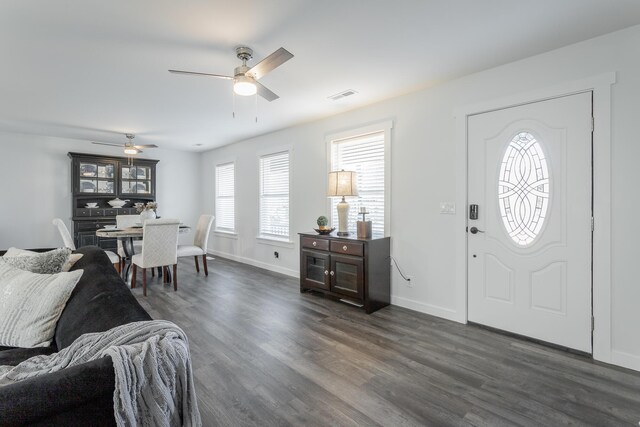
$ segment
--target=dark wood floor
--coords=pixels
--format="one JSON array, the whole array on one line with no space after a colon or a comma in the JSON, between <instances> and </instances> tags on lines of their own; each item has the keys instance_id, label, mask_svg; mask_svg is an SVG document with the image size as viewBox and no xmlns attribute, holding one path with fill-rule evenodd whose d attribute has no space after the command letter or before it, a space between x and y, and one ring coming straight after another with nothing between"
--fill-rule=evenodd
<instances>
[{"instance_id":1,"label":"dark wood floor","mask_svg":"<svg viewBox=\"0 0 640 427\"><path fill-rule=\"evenodd\" d=\"M153 317L172 320L184 329L189 337L200 409L205 425L241 426L245 425L274 426L380 425L391 426L424 425L474 425L478 426L527 425L637 425L640 420L640 373L596 363L588 359L471 326L463 325L397 307L388 307L370 315L346 305L309 294L300 294L296 279L219 258L209 264L209 277L195 273L192 259L181 260L179 267L179 289L176 293L156 277L148 289L148 297L143 297L141 288L132 291Z\"/></svg>"}]
</instances>

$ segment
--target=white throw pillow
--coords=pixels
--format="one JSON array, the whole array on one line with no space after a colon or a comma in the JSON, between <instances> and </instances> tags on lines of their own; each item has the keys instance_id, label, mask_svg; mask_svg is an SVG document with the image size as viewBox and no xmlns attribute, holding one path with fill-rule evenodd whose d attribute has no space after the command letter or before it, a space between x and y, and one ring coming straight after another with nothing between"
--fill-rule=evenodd
<instances>
[{"instance_id":1,"label":"white throw pillow","mask_svg":"<svg viewBox=\"0 0 640 427\"><path fill-rule=\"evenodd\" d=\"M38 274L16 268L6 263L4 259L0 258L0 346L20 347L27 348L49 346L53 338L57 322L72 292L83 273L83 270L50 274Z\"/></svg>"},{"instance_id":2,"label":"white throw pillow","mask_svg":"<svg viewBox=\"0 0 640 427\"><path fill-rule=\"evenodd\" d=\"M4 257L32 256L42 254L37 252L11 247L6 252L3 256ZM68 272L78 260L82 258L84 254L70 254L65 263L62 267L61 272ZM50 251L44 253L50 253Z\"/></svg>"}]
</instances>

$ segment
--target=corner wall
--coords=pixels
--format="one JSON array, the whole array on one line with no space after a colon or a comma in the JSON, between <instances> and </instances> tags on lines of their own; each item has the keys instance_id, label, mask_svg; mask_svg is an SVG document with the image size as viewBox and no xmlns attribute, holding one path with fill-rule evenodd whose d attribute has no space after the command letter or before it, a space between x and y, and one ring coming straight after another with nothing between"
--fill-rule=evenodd
<instances>
[{"instance_id":1,"label":"corner wall","mask_svg":"<svg viewBox=\"0 0 640 427\"><path fill-rule=\"evenodd\" d=\"M456 164L454 111L464 106L540 89L612 71L617 72L618 81L612 88L612 188L611 199L612 221L612 358L614 363L640 370L640 345L635 326L640 324L640 288L634 266L637 252L634 215L640 210L636 172L640 151L636 128L637 116L640 109L640 57L636 54L640 41L640 25L631 28L455 80L433 88L406 95L315 122L304 124L204 153L201 158L204 210L214 211L214 168L216 164L232 160L236 162L236 205L238 237L234 239L215 236L210 240L210 250L215 253L296 276L299 262L297 240L292 248L274 247L256 242L258 219L258 195L257 156L273 147L292 145L291 231L293 236L302 231L310 231L317 216L328 213L325 194L326 172L326 135L384 120L393 120L391 143L391 219L392 253L412 280L413 287L406 287L394 270L392 281L392 303L454 320L464 307L457 306L455 285L456 259L455 225L457 215L465 215L466 206L458 206L456 215L439 215L439 203L456 201ZM272 257L275 249L281 254L279 260Z\"/></svg>"}]
</instances>

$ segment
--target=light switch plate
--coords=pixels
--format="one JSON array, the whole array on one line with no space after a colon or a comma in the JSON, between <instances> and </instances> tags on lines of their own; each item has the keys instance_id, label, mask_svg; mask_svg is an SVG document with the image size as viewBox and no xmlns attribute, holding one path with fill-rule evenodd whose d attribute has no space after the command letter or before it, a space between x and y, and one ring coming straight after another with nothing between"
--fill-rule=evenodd
<instances>
[{"instance_id":1,"label":"light switch plate","mask_svg":"<svg viewBox=\"0 0 640 427\"><path fill-rule=\"evenodd\" d=\"M440 214L455 214L455 203L451 202L441 202L440 205Z\"/></svg>"}]
</instances>

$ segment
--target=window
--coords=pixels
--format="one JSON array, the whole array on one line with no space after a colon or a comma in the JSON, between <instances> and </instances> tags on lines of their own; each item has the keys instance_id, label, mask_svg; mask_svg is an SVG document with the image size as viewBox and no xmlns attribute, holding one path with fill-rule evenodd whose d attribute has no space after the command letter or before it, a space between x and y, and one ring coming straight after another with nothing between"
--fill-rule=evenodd
<instances>
[{"instance_id":1,"label":"window","mask_svg":"<svg viewBox=\"0 0 640 427\"><path fill-rule=\"evenodd\" d=\"M548 207L550 191L550 183L548 167L544 153L540 144L533 135L527 132L521 132L515 136L505 150L501 164L498 182L498 201L503 224L510 237L518 246L523 247L532 244L539 234L545 220Z\"/></svg>"},{"instance_id":2,"label":"window","mask_svg":"<svg viewBox=\"0 0 640 427\"><path fill-rule=\"evenodd\" d=\"M365 207L369 215L365 218L372 221L372 233L374 237L385 236L385 130L358 136L331 141L330 148L331 170L357 171L357 178L358 198L351 198L346 201L350 204L348 223L350 233L356 234L356 221L362 217L358 214L360 207ZM338 227L337 205L341 198L331 198L331 207L332 227Z\"/></svg>"},{"instance_id":3,"label":"window","mask_svg":"<svg viewBox=\"0 0 640 427\"><path fill-rule=\"evenodd\" d=\"M266 155L259 158L260 189L260 201L259 223L260 237L264 238L289 241L289 151Z\"/></svg>"},{"instance_id":4,"label":"window","mask_svg":"<svg viewBox=\"0 0 640 427\"><path fill-rule=\"evenodd\" d=\"M235 167L234 163L218 164L215 171L216 189L215 209L216 225L215 230L225 232L235 233Z\"/></svg>"}]
</instances>

